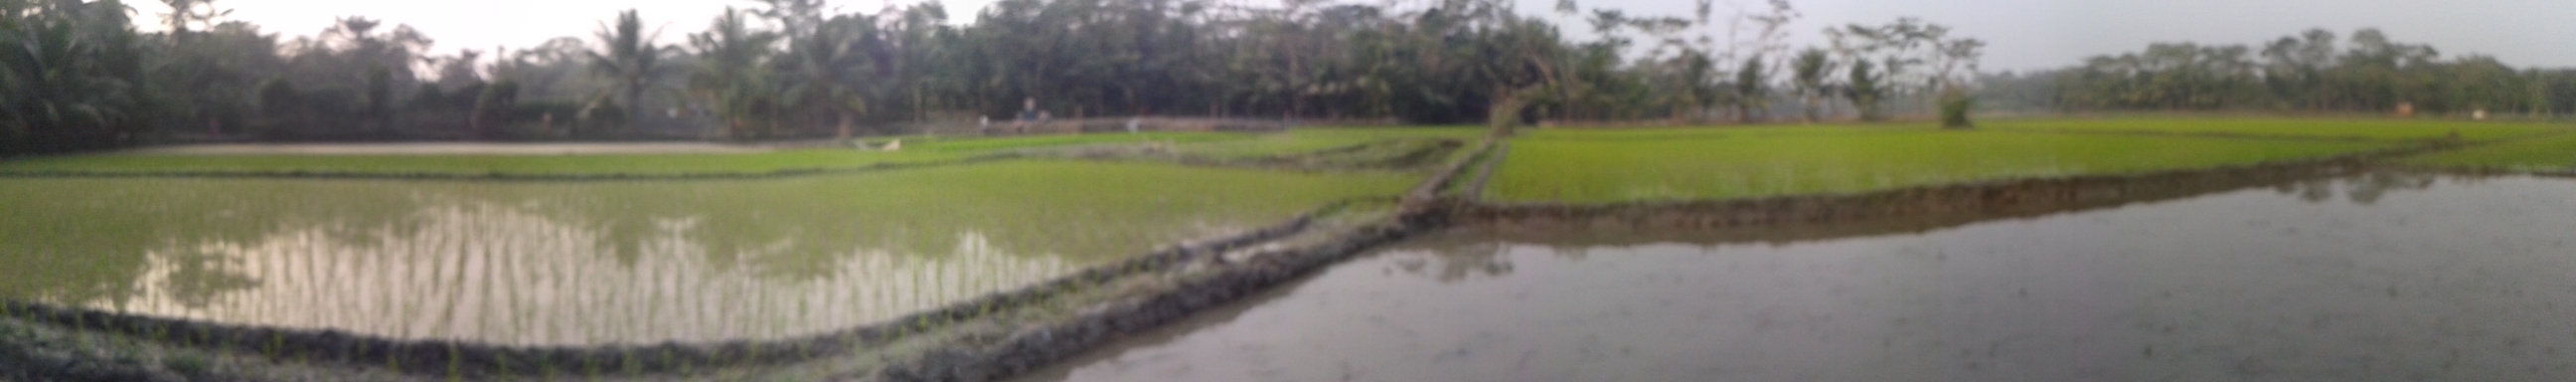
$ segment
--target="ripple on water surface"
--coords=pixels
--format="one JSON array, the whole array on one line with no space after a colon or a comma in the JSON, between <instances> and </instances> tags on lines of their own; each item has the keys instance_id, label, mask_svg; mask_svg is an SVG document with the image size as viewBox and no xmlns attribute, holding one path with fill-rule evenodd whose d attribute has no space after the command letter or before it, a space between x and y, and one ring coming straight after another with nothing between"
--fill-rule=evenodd
<instances>
[{"instance_id":1,"label":"ripple on water surface","mask_svg":"<svg viewBox=\"0 0 2576 382\"><path fill-rule=\"evenodd\" d=\"M2576 181L2530 178L2445 178L2380 174L2220 193L2168 202L1908 232L1769 242L1710 232L1593 232L1507 239L1470 230L1429 237L1334 267L1300 284L1115 345L1027 377L1034 380L1363 381L2030 380L2576 380L2576 273Z\"/></svg>"}]
</instances>

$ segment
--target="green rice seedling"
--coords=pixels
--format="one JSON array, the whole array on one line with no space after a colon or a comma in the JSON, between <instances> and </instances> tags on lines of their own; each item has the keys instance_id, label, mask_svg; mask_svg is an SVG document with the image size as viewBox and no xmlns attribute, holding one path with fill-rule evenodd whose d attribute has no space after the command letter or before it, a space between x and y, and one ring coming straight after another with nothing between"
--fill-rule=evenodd
<instances>
[{"instance_id":1,"label":"green rice seedling","mask_svg":"<svg viewBox=\"0 0 2576 382\"><path fill-rule=\"evenodd\" d=\"M447 346L449 363L447 373L449 381L460 381L464 376L463 353L459 346L451 345Z\"/></svg>"},{"instance_id":2,"label":"green rice seedling","mask_svg":"<svg viewBox=\"0 0 2576 382\"><path fill-rule=\"evenodd\" d=\"M1336 200L1394 195L1421 176L1389 173L1312 174L1143 163L1013 160L962 166L782 179L601 182L525 182L123 178L0 180L0 216L44 218L0 219L0 279L23 287L0 291L0 298L34 298L133 283L156 259L154 253L218 243L257 246L284 233L319 230L334 249L266 259L290 266L245 266L248 279L320 279L302 264L336 264L414 234L433 239L444 233L423 228L425 215L471 223L482 217L528 218L533 223L610 228L601 234L533 234L485 238L533 258L571 261L488 261L482 267L541 274L583 270L622 271L619 249L600 245L591 254L526 251L634 242L653 233L656 225L683 216L695 226L682 237L709 253L766 253L740 265L751 282L837 277L803 270L828 269L850 259L892 258L895 264L947 264L967 250L989 250L992 259L961 266L870 268L846 277L936 287L887 289L885 301L850 307L846 322L778 322L828 329L896 319L904 312L940 307L993 290L1043 280L1090 265L1119 261L1166 243L1270 224ZM321 326L385 336L413 335L372 316L333 313ZM527 322L560 322L519 316L508 323L454 336L524 339ZM495 278L481 281L500 294L529 289L527 278ZM577 335L608 337L638 333L582 324ZM434 311L429 304L389 307L387 317ZM230 323L293 326L318 323L281 316L277 321ZM775 333L778 326L752 323L729 329ZM278 292L249 283L233 293L256 295ZM75 297L65 305L100 307L103 299ZM426 259L431 264L458 264L468 257ZM336 312L320 306L290 314ZM488 252L483 260L513 259ZM44 256L74 251L86 256ZM289 348L269 351L284 358Z\"/></svg>"},{"instance_id":3,"label":"green rice seedling","mask_svg":"<svg viewBox=\"0 0 2576 382\"><path fill-rule=\"evenodd\" d=\"M266 358L273 361L282 359L286 357L284 343L283 334L276 333L272 333L267 342L261 346L261 354Z\"/></svg>"},{"instance_id":4,"label":"green rice seedling","mask_svg":"<svg viewBox=\"0 0 2576 382\"><path fill-rule=\"evenodd\" d=\"M2403 142L2240 139L2178 136L2062 134L1999 130L1941 131L1926 129L1878 130L1828 128L1812 132L1775 133L1645 132L1632 131L1591 134L1587 132L1545 132L1514 141L1511 157L1497 173L1488 190L1502 200L1584 203L1655 200L1723 199L1795 194L1860 192L1904 187L2003 179L2178 170L2318 158L2399 147ZM1650 133L1653 139L1627 139Z\"/></svg>"}]
</instances>

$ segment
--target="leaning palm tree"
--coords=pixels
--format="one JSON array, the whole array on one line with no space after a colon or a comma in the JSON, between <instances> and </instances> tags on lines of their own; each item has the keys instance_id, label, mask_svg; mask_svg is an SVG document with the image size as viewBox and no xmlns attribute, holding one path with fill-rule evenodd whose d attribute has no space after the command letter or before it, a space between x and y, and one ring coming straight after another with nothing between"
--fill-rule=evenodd
<instances>
[{"instance_id":1,"label":"leaning palm tree","mask_svg":"<svg viewBox=\"0 0 2576 382\"><path fill-rule=\"evenodd\" d=\"M647 115L647 110L640 105L644 93L660 71L665 69L661 60L668 48L658 45L642 30L642 21L634 9L621 12L614 25L602 25L596 36L602 45L590 53L592 73L613 81L624 96L624 107L630 114L625 123L628 130L633 130L635 124Z\"/></svg>"}]
</instances>

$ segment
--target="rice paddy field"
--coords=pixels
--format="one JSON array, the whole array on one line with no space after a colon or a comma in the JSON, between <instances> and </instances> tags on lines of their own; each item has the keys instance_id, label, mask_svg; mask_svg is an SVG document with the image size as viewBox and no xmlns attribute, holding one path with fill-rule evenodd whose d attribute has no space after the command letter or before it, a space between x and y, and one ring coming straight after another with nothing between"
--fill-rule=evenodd
<instances>
[{"instance_id":1,"label":"rice paddy field","mask_svg":"<svg viewBox=\"0 0 2576 382\"><path fill-rule=\"evenodd\" d=\"M2004 179L2203 168L2351 154L2394 147L2396 143L2186 137L2182 136L2061 134L2006 131L1944 131L1902 128L1885 130L1845 129L1834 132L1702 134L1682 132L1629 131L1623 132L1549 131L1514 140L1508 157L1496 175L1488 195L1506 201L1578 203L1735 198L1817 193L1847 193L1912 186Z\"/></svg>"},{"instance_id":2,"label":"rice paddy field","mask_svg":"<svg viewBox=\"0 0 2576 382\"><path fill-rule=\"evenodd\" d=\"M2447 121L2344 121L2336 120L2142 119L2138 120L2017 120L1986 123L1976 130L1944 131L1925 125L1834 125L1737 128L1675 128L1608 130L1540 130L1512 140L1511 151L1484 195L1508 202L1594 203L1742 198L1802 194L1863 192L1903 187L2024 178L2197 169L2358 154L2447 139L2454 133L2476 146L2462 151L2430 154L2408 162L2460 167L2576 167L2576 140L2560 135L2572 129L2550 124Z\"/></svg>"},{"instance_id":3,"label":"rice paddy field","mask_svg":"<svg viewBox=\"0 0 2576 382\"><path fill-rule=\"evenodd\" d=\"M295 153L260 153L258 149L236 150L248 153L202 154L175 154L162 149L0 161L0 174L179 175L343 176L516 177L619 177L751 176L858 170L891 165L941 164L1011 153L1041 153L1061 149L1154 145L1166 146L1179 153L1223 159L1251 159L1293 155L1401 140L1470 140L1482 135L1482 128L1325 127L1266 134L1216 132L1060 135L993 138L917 136L857 140L846 147L817 148L741 149L737 152L631 153L544 155L299 154ZM881 148L900 140L901 150L862 150L858 146Z\"/></svg>"},{"instance_id":4,"label":"rice paddy field","mask_svg":"<svg viewBox=\"0 0 2576 382\"><path fill-rule=\"evenodd\" d=\"M2301 182L2287 189L2259 186L2104 208L1922 227L1759 235L1740 229L1573 228L1509 233L1465 228L1418 238L1352 259L1259 296L1114 343L1026 376L1022 381L1422 381L1792 381L2248 381L2567 380L2576 375L2576 334L2564 318L2576 312L2569 228L2576 226L2576 182L2568 179L2372 174Z\"/></svg>"},{"instance_id":5,"label":"rice paddy field","mask_svg":"<svg viewBox=\"0 0 2576 382\"><path fill-rule=\"evenodd\" d=\"M2456 133L2461 139L2471 141L2490 141L2527 137L2566 129L2562 124L2523 122L2483 122L2440 120L2350 119L2210 119L2176 118L2171 119L2125 118L2120 119L2040 120L2004 120L1979 123L1981 129L2003 131L2037 131L2083 133L2133 133L2227 136L2258 138L2301 138L2379 140L2418 140L2447 138Z\"/></svg>"},{"instance_id":6,"label":"rice paddy field","mask_svg":"<svg viewBox=\"0 0 2576 382\"><path fill-rule=\"evenodd\" d=\"M2405 159L2403 163L2413 165L2444 168L2517 172L2554 172L2561 173L2576 172L2576 134L2560 134L2551 136L2500 143L2451 151L2427 154Z\"/></svg>"},{"instance_id":7,"label":"rice paddy field","mask_svg":"<svg viewBox=\"0 0 2576 382\"><path fill-rule=\"evenodd\" d=\"M1342 202L1391 200L1486 137L1480 127L1320 127L1273 133L1163 133L1009 137L903 137L900 151L871 150L899 138L873 138L839 147L749 147L721 152L510 155L209 153L140 151L0 160L0 299L238 325L328 330L402 340L457 340L513 346L576 346L773 340L855 327L1009 290L1179 244L1265 227ZM2562 173L2576 170L2576 127L2545 123L2396 120L2134 118L1988 121L1975 130L1944 130L1921 124L1836 124L1788 126L1523 130L1507 140L1482 199L1507 205L1641 203L1846 193L2017 179L2195 170L2364 155L2407 168ZM2393 185L2428 185L2434 180L2407 179L2352 182L2360 209ZM1421 260L1361 264L1369 270L1421 271ZM1629 271L1612 269L1596 278L1623 281ZM1543 256L1516 254L1505 259L1537 264Z\"/></svg>"},{"instance_id":8,"label":"rice paddy field","mask_svg":"<svg viewBox=\"0 0 2576 382\"><path fill-rule=\"evenodd\" d=\"M1136 144L1146 142L1199 142L1249 139L1251 135L1222 133L1153 133L985 138L906 137L874 140L868 144L877 147L902 139L902 150L884 151L847 148L812 148L767 150L742 153L609 154L593 155L313 155L285 154L176 155L151 152L110 153L0 161L0 174L16 173L292 175L567 176L629 176L760 175L796 171L825 171L860 169L880 165L941 163L1020 150L1089 145Z\"/></svg>"},{"instance_id":9,"label":"rice paddy field","mask_svg":"<svg viewBox=\"0 0 2576 382\"><path fill-rule=\"evenodd\" d=\"M1120 260L1171 243L1263 227L1338 201L1399 193L1412 179L1396 174L1282 174L1161 164L1013 161L980 165L780 179L616 182L524 182L226 179L12 179L0 187L0 243L0 298L234 323L333 330L394 338L456 340L525 345L570 345L781 338L859 325L1052 278L1091 265Z\"/></svg>"},{"instance_id":10,"label":"rice paddy field","mask_svg":"<svg viewBox=\"0 0 2576 382\"><path fill-rule=\"evenodd\" d=\"M1259 135L1248 139L1215 141L1181 145L1177 149L1182 152L1225 158L1254 158L1268 156L1287 155L1350 147L1396 140L1474 140L1483 136L1487 131L1480 127L1429 127L1407 128L1363 127L1324 127L1294 129L1284 133Z\"/></svg>"}]
</instances>

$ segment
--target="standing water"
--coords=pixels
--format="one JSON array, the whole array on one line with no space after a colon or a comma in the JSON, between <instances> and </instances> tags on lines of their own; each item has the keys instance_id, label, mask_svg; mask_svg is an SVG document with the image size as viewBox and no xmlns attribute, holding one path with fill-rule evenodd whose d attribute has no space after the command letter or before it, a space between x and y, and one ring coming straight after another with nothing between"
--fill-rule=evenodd
<instances>
[{"instance_id":1,"label":"standing water","mask_svg":"<svg viewBox=\"0 0 2576 382\"><path fill-rule=\"evenodd\" d=\"M1282 176L1255 172L1125 164L1014 163L769 180L550 182L222 179L10 179L0 189L0 298L229 324L332 330L389 338L466 340L505 345L569 345L785 338L863 325L1053 278L1083 266L1126 258L1171 243L1268 225L1334 200L1401 188L1405 180Z\"/></svg>"},{"instance_id":2,"label":"standing water","mask_svg":"<svg viewBox=\"0 0 2576 382\"><path fill-rule=\"evenodd\" d=\"M1039 380L1342 381L1560 381L2213 380L2576 380L2576 219L2576 181L2535 178L2438 178L2378 174L2030 219L1978 223L1926 232L1775 242L1701 238L1734 236L1715 232L1596 232L1516 239L1466 230L1422 239L1340 265L1263 297L1127 340L1026 378Z\"/></svg>"}]
</instances>

